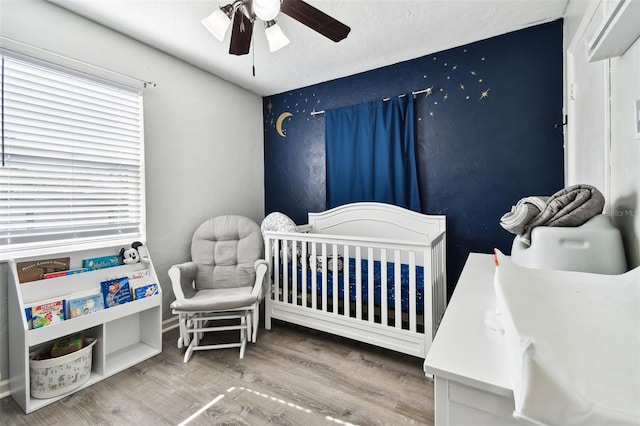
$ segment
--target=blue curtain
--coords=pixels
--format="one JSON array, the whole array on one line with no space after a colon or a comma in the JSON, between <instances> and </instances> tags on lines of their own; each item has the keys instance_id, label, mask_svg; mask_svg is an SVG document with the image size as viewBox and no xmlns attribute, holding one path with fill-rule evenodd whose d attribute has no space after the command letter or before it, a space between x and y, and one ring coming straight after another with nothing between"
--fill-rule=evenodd
<instances>
[{"instance_id":1,"label":"blue curtain","mask_svg":"<svg viewBox=\"0 0 640 426\"><path fill-rule=\"evenodd\" d=\"M413 96L409 94L403 97L394 97L387 101L376 101L325 111L326 157L326 205L330 208L352 202L367 201L385 202L420 212L421 208L418 186L416 151L415 109Z\"/></svg>"}]
</instances>

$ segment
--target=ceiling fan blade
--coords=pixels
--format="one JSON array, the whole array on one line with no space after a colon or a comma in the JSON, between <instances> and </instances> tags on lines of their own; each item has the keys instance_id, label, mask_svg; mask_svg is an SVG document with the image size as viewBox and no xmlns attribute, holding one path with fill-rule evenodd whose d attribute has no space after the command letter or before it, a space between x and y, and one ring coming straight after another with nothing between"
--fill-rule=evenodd
<instances>
[{"instance_id":1,"label":"ceiling fan blade","mask_svg":"<svg viewBox=\"0 0 640 426\"><path fill-rule=\"evenodd\" d=\"M350 31L350 27L338 21L330 16L301 0L283 0L281 6L281 12L287 15L332 40L338 42L347 37Z\"/></svg>"},{"instance_id":2,"label":"ceiling fan blade","mask_svg":"<svg viewBox=\"0 0 640 426\"><path fill-rule=\"evenodd\" d=\"M247 18L240 8L237 9L234 16L229 52L230 54L239 55L244 55L249 53L253 29L253 22Z\"/></svg>"}]
</instances>

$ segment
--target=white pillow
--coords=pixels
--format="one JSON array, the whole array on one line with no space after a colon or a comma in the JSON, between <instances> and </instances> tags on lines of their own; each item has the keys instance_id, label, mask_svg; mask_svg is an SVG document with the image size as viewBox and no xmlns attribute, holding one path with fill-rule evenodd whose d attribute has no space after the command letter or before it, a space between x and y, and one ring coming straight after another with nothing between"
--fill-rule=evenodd
<instances>
[{"instance_id":1,"label":"white pillow","mask_svg":"<svg viewBox=\"0 0 640 426\"><path fill-rule=\"evenodd\" d=\"M297 226L294 221L284 214L279 212L273 212L266 216L261 225L261 231L263 235L266 231L287 232L297 232ZM288 242L288 252L289 260L292 260L292 243ZM300 244L297 244L297 252L296 257L300 256ZM271 249L275 251L275 246Z\"/></svg>"},{"instance_id":2,"label":"white pillow","mask_svg":"<svg viewBox=\"0 0 640 426\"><path fill-rule=\"evenodd\" d=\"M264 236L265 231L292 232L297 232L297 227L294 221L284 214L279 212L273 212L266 216L261 225L261 230Z\"/></svg>"}]
</instances>

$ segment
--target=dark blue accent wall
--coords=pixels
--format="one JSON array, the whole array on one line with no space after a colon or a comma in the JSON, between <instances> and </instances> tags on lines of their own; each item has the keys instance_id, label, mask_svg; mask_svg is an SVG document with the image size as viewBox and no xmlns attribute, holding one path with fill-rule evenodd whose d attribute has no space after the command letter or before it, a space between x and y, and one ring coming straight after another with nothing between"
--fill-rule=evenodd
<instances>
[{"instance_id":1,"label":"dark blue accent wall","mask_svg":"<svg viewBox=\"0 0 640 426\"><path fill-rule=\"evenodd\" d=\"M508 254L514 237L499 226L499 218L521 198L531 195L550 195L564 187L562 128L553 127L562 121L563 60L562 19L390 66L264 98L265 182L265 213L279 211L289 216L299 225L307 222L307 212L325 211L325 148L323 115L311 115L312 112L428 89L417 96L419 168L423 213L447 215L447 262L450 295L470 251L491 253L495 246Z\"/></svg>"}]
</instances>

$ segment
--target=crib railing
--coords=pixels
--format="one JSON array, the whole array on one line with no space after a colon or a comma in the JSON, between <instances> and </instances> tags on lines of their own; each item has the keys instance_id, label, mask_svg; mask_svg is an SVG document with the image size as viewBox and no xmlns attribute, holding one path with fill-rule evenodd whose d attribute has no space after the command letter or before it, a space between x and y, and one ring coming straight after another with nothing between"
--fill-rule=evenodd
<instances>
[{"instance_id":1,"label":"crib railing","mask_svg":"<svg viewBox=\"0 0 640 426\"><path fill-rule=\"evenodd\" d=\"M428 242L409 243L405 241L347 237L334 235L267 231L264 235L265 243L265 254L270 264L270 287L268 296L270 301L303 307L329 314L341 316L421 333L431 329L435 333L434 323L438 326L446 305L446 272L444 267L445 245L445 231ZM380 297L376 304L374 280L374 266L377 261L380 266ZM402 288L402 263L408 266L408 285L405 292ZM361 283L364 275L367 279L366 285L349 285L349 276L355 273L355 283ZM393 265L393 276L389 279L387 271L388 265ZM418 300L418 284L423 288L422 300ZM417 267L423 267L423 276L418 278ZM408 301L406 309L402 309L403 295ZM391 288L393 293L393 300L389 301L387 296ZM341 275L343 284L341 289L339 284Z\"/></svg>"}]
</instances>

